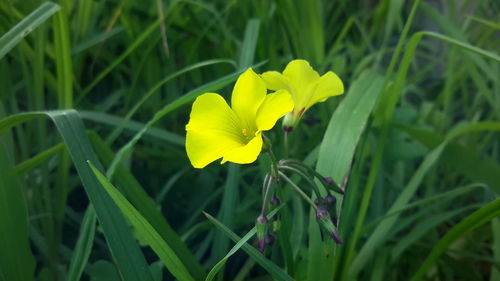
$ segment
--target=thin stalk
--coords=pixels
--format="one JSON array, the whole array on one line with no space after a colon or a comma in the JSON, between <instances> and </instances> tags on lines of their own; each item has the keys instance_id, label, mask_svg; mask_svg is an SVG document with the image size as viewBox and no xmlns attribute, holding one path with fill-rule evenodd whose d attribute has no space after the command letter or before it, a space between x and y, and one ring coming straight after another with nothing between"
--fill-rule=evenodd
<instances>
[{"instance_id":1,"label":"thin stalk","mask_svg":"<svg viewBox=\"0 0 500 281\"><path fill-rule=\"evenodd\" d=\"M261 212L261 216L265 214L265 210L267 206L268 197L272 184L272 178L270 174L266 174L263 185L263 200Z\"/></svg>"},{"instance_id":2,"label":"thin stalk","mask_svg":"<svg viewBox=\"0 0 500 281\"><path fill-rule=\"evenodd\" d=\"M284 134L284 157L287 158L288 158L289 145L288 136L289 133L285 131Z\"/></svg>"},{"instance_id":3,"label":"thin stalk","mask_svg":"<svg viewBox=\"0 0 500 281\"><path fill-rule=\"evenodd\" d=\"M282 165L278 166L278 169L284 170L288 170L296 173L306 180L311 186L317 197L320 198L322 197L320 192L313 180L309 177L302 171L301 170L291 166L285 166Z\"/></svg>"},{"instance_id":4,"label":"thin stalk","mask_svg":"<svg viewBox=\"0 0 500 281\"><path fill-rule=\"evenodd\" d=\"M269 147L267 151L267 155L268 154L271 161L271 167L272 173L274 177L277 181L279 180L279 176L278 163L277 159L272 151L273 150Z\"/></svg>"},{"instance_id":5,"label":"thin stalk","mask_svg":"<svg viewBox=\"0 0 500 281\"><path fill-rule=\"evenodd\" d=\"M307 202L317 211L318 211L318 208L307 194L304 193L299 186L298 186L289 178L282 172L278 171L279 176L289 183L302 198Z\"/></svg>"}]
</instances>

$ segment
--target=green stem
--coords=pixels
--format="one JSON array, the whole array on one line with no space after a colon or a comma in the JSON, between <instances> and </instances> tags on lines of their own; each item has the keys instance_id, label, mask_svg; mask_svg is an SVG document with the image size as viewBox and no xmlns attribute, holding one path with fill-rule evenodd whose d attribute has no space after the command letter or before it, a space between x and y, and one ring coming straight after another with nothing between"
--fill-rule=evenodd
<instances>
[{"instance_id":1,"label":"green stem","mask_svg":"<svg viewBox=\"0 0 500 281\"><path fill-rule=\"evenodd\" d=\"M330 190L330 189L338 193L342 194L346 193L345 192L344 188L341 188L332 178L332 182L333 186L331 186L325 182L325 177L323 176L314 169L297 160L293 159L284 159L279 162L288 166L296 166L296 168L303 169L306 171L310 173L314 176L324 185L325 189Z\"/></svg>"},{"instance_id":2,"label":"green stem","mask_svg":"<svg viewBox=\"0 0 500 281\"><path fill-rule=\"evenodd\" d=\"M306 202L307 202L317 211L318 209L316 205L314 203L309 197L308 195L303 192L301 188L297 186L294 182L283 173L278 171L279 176L282 178L292 186Z\"/></svg>"},{"instance_id":3,"label":"green stem","mask_svg":"<svg viewBox=\"0 0 500 281\"><path fill-rule=\"evenodd\" d=\"M320 192L318 188L312 179L309 177L302 171L301 170L291 166L281 165L280 166L279 164L278 169L284 170L288 170L296 173L306 180L311 186L317 197L320 198L322 197Z\"/></svg>"},{"instance_id":4,"label":"green stem","mask_svg":"<svg viewBox=\"0 0 500 281\"><path fill-rule=\"evenodd\" d=\"M271 168L274 179L278 181L279 177L278 163L277 159L272 151L270 147L269 147L267 151L267 155L268 154L271 161Z\"/></svg>"},{"instance_id":5,"label":"green stem","mask_svg":"<svg viewBox=\"0 0 500 281\"><path fill-rule=\"evenodd\" d=\"M265 214L265 210L267 206L269 191L271 189L272 183L272 178L270 174L266 174L263 184L263 200L261 212L261 216Z\"/></svg>"},{"instance_id":6,"label":"green stem","mask_svg":"<svg viewBox=\"0 0 500 281\"><path fill-rule=\"evenodd\" d=\"M287 158L288 158L289 145L288 136L289 133L285 131L284 134L284 157Z\"/></svg>"}]
</instances>

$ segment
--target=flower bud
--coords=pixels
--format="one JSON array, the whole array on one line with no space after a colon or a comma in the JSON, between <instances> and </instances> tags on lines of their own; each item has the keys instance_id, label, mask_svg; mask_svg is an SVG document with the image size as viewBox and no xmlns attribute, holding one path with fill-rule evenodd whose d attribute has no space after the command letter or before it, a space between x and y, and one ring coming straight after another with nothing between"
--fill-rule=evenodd
<instances>
[{"instance_id":1,"label":"flower bud","mask_svg":"<svg viewBox=\"0 0 500 281\"><path fill-rule=\"evenodd\" d=\"M344 190L341 189L335 182L331 177L323 177L323 184L324 184L326 188L330 189L343 195L345 194Z\"/></svg>"},{"instance_id":2,"label":"flower bud","mask_svg":"<svg viewBox=\"0 0 500 281\"><path fill-rule=\"evenodd\" d=\"M331 237L335 242L337 244L342 244L344 243L337 231L333 231L335 232L331 233Z\"/></svg>"},{"instance_id":3,"label":"flower bud","mask_svg":"<svg viewBox=\"0 0 500 281\"><path fill-rule=\"evenodd\" d=\"M316 216L317 220L321 220L325 218L328 218L329 220L329 212L325 209L320 208L317 212Z\"/></svg>"},{"instance_id":4,"label":"flower bud","mask_svg":"<svg viewBox=\"0 0 500 281\"><path fill-rule=\"evenodd\" d=\"M317 212L316 217L320 225L330 236L337 244L342 244L343 242L339 235L335 226L331 218L329 212L325 209L319 209Z\"/></svg>"},{"instance_id":5,"label":"flower bud","mask_svg":"<svg viewBox=\"0 0 500 281\"><path fill-rule=\"evenodd\" d=\"M270 204L276 206L280 205L280 203L281 203L279 198L275 197L272 197L270 200Z\"/></svg>"},{"instance_id":6,"label":"flower bud","mask_svg":"<svg viewBox=\"0 0 500 281\"><path fill-rule=\"evenodd\" d=\"M268 220L262 213L256 220L256 227L257 233L258 247L259 251L264 252L265 248L265 239L267 232L267 228Z\"/></svg>"},{"instance_id":7,"label":"flower bud","mask_svg":"<svg viewBox=\"0 0 500 281\"><path fill-rule=\"evenodd\" d=\"M295 119L295 115L293 112L289 112L283 119L283 130L287 133L288 133L292 132L298 121L296 117Z\"/></svg>"},{"instance_id":8,"label":"flower bud","mask_svg":"<svg viewBox=\"0 0 500 281\"><path fill-rule=\"evenodd\" d=\"M327 204L334 205L336 204L336 197L334 197L334 196L330 194L328 195L324 198L324 202Z\"/></svg>"}]
</instances>

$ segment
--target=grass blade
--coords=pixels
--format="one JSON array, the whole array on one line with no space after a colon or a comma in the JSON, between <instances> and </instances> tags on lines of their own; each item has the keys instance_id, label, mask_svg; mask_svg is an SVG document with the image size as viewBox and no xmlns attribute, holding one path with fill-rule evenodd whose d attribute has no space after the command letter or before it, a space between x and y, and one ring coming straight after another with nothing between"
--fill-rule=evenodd
<instances>
[{"instance_id":1,"label":"grass blade","mask_svg":"<svg viewBox=\"0 0 500 281\"><path fill-rule=\"evenodd\" d=\"M90 204L83 219L82 224L76 245L72 255L70 266L66 277L66 281L79 281L81 278L84 269L88 261L91 252L95 234L97 218L93 208Z\"/></svg>"},{"instance_id":2,"label":"grass blade","mask_svg":"<svg viewBox=\"0 0 500 281\"><path fill-rule=\"evenodd\" d=\"M28 215L22 187L19 179L9 159L9 155L3 142L0 142L0 240L0 275L0 279L8 281L27 281L34 280L35 266L35 260L30 250L28 234Z\"/></svg>"},{"instance_id":3,"label":"grass blade","mask_svg":"<svg viewBox=\"0 0 500 281\"><path fill-rule=\"evenodd\" d=\"M41 5L34 11L26 17L13 28L10 30L0 38L0 60L13 48L37 27L44 22L51 16L59 10L60 6L54 3L50 2L46 2Z\"/></svg>"},{"instance_id":4,"label":"grass blade","mask_svg":"<svg viewBox=\"0 0 500 281\"><path fill-rule=\"evenodd\" d=\"M136 231L137 235L141 237L153 250L160 258L169 271L171 272L173 276L182 281L194 281L186 268L182 262L167 243L150 224L107 179L90 161L87 161L97 179L116 204L127 218Z\"/></svg>"},{"instance_id":5,"label":"grass blade","mask_svg":"<svg viewBox=\"0 0 500 281\"><path fill-rule=\"evenodd\" d=\"M292 281L295 280L287 274L280 268L275 264L260 253L257 249L250 245L245 243L240 247L259 264L272 275L274 279L282 281ZM207 218L218 228L222 231L232 240L237 243L241 238L217 220L217 219L206 213L204 213Z\"/></svg>"},{"instance_id":6,"label":"grass blade","mask_svg":"<svg viewBox=\"0 0 500 281\"><path fill-rule=\"evenodd\" d=\"M342 183L349 171L357 144L364 129L366 123L375 105L377 99L382 90L384 79L374 71L365 73L353 83L348 93L331 118L320 147L319 155L317 165L317 171L324 176L332 177L336 183ZM330 255L323 253L324 249L321 240L321 235L317 229L316 234L310 233L309 264L308 278L311 280L322 280L322 276L327 279L332 275L334 269L326 259L333 259L333 248L329 248ZM342 207L342 197L337 197L337 209ZM322 270L317 270L319 263L323 266ZM310 224L310 228L317 228L316 224ZM340 214L340 208L337 212Z\"/></svg>"},{"instance_id":7,"label":"grass blade","mask_svg":"<svg viewBox=\"0 0 500 281\"><path fill-rule=\"evenodd\" d=\"M450 244L460 237L477 228L487 222L499 216L500 216L500 198L497 199L489 203L463 220L449 231L446 234L433 248L431 252L417 271L410 280L413 281L417 281L422 279L432 265L436 263L439 257L446 251Z\"/></svg>"},{"instance_id":8,"label":"grass blade","mask_svg":"<svg viewBox=\"0 0 500 281\"><path fill-rule=\"evenodd\" d=\"M186 265L191 274L197 280L202 280L205 276L205 272L203 268L193 255L189 249L169 224L156 204L149 196L134 176L126 169L119 165L116 172L116 184L125 196L137 209L141 214L155 229L165 241L168 241L169 245L175 253ZM111 149L100 136L93 132L89 132L89 137L93 147L100 160L103 162L104 166L108 166L116 156Z\"/></svg>"},{"instance_id":9,"label":"grass blade","mask_svg":"<svg viewBox=\"0 0 500 281\"><path fill-rule=\"evenodd\" d=\"M113 204L111 199L102 188L85 161L90 160L100 166L98 161L88 141L83 123L75 110L62 110L58 111L34 112L12 115L0 120L0 132L4 132L16 125L39 117L49 117L55 124L65 143L88 196L93 205L100 223L103 229L108 244L113 257L116 262L117 267L125 281L153 281L151 273L137 243L134 239L128 225L117 207Z\"/></svg>"},{"instance_id":10,"label":"grass blade","mask_svg":"<svg viewBox=\"0 0 500 281\"><path fill-rule=\"evenodd\" d=\"M233 255L244 245L256 234L256 229L254 226L248 233L244 235L242 239L238 241L232 249L213 267L210 271L205 280L206 281L211 281L231 256ZM282 205L277 207L266 216L268 217L272 217L284 206ZM205 214L209 219L209 215L205 213Z\"/></svg>"}]
</instances>

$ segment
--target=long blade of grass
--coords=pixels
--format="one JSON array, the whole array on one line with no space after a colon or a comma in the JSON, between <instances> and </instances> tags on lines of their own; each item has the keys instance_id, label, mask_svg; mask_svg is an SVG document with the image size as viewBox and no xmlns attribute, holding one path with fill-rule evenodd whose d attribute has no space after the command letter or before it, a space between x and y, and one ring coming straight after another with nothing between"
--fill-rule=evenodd
<instances>
[{"instance_id":1,"label":"long blade of grass","mask_svg":"<svg viewBox=\"0 0 500 281\"><path fill-rule=\"evenodd\" d=\"M274 279L284 281L293 281L293 279L274 263L261 254L257 249L250 245L245 243L241 246L241 250L242 249L267 271L271 274ZM207 218L218 228L222 231L232 240L237 243L241 240L241 238L220 222L217 219L206 213L204 213Z\"/></svg>"},{"instance_id":2,"label":"long blade of grass","mask_svg":"<svg viewBox=\"0 0 500 281\"><path fill-rule=\"evenodd\" d=\"M50 148L15 166L15 170L17 174L22 174L40 165L59 152L65 148L65 147L64 143L60 143Z\"/></svg>"},{"instance_id":3,"label":"long blade of grass","mask_svg":"<svg viewBox=\"0 0 500 281\"><path fill-rule=\"evenodd\" d=\"M0 279L7 281L27 281L34 280L35 268L35 260L30 249L28 234L28 219L27 208L21 184L19 179L12 165L4 143L0 140L0 250Z\"/></svg>"},{"instance_id":4,"label":"long blade of grass","mask_svg":"<svg viewBox=\"0 0 500 281\"><path fill-rule=\"evenodd\" d=\"M96 227L97 218L93 207L89 205L82 221L82 225L80 231L75 248L73 252L70 265L66 277L66 281L78 281L80 280L85 267L87 265L88 261L93 245Z\"/></svg>"},{"instance_id":5,"label":"long blade of grass","mask_svg":"<svg viewBox=\"0 0 500 281\"><path fill-rule=\"evenodd\" d=\"M204 278L205 272L203 268L193 255L186 245L172 228L166 220L161 211L155 203L149 196L134 176L125 168L119 165L116 171L116 184L125 196L141 214L155 229L170 246L178 257L182 260L192 275L196 280L200 280ZM100 136L93 132L89 132L89 137L94 150L105 167L111 163L115 156L112 150Z\"/></svg>"},{"instance_id":6,"label":"long blade of grass","mask_svg":"<svg viewBox=\"0 0 500 281\"><path fill-rule=\"evenodd\" d=\"M367 121L382 90L384 78L375 71L365 72L358 80L354 81L346 96L332 116L324 136L320 147L317 165L317 171L324 176L332 177L335 182L341 184L346 176L349 172L356 147ZM308 268L308 279L313 280L327 280L332 278L334 269L331 265L332 260L334 257L333 248L329 247L327 253L325 251L318 227L315 223L310 223L310 238ZM342 197L337 197L337 206L339 214L342 204ZM314 213L310 218L314 220ZM317 269L321 264L321 270Z\"/></svg>"},{"instance_id":7,"label":"long blade of grass","mask_svg":"<svg viewBox=\"0 0 500 281\"><path fill-rule=\"evenodd\" d=\"M422 181L424 176L437 161L441 155L444 149L453 139L466 133L482 131L500 130L500 124L496 122L482 122L480 123L474 123L470 124L464 123L459 124L451 131L443 142L429 153L415 172L409 182L395 201L388 212L391 213L406 206L415 193L418 187ZM355 276L372 257L380 246L387 238L387 234L399 218L399 213L381 222L365 243L354 260L351 267L350 272L351 276Z\"/></svg>"},{"instance_id":8,"label":"long blade of grass","mask_svg":"<svg viewBox=\"0 0 500 281\"><path fill-rule=\"evenodd\" d=\"M169 271L171 272L173 276L182 281L195 281L185 266L168 244L153 227L133 206L107 179L90 161L87 161L97 179L126 217L134 228L136 232L136 234L146 242L160 258Z\"/></svg>"},{"instance_id":9,"label":"long blade of grass","mask_svg":"<svg viewBox=\"0 0 500 281\"><path fill-rule=\"evenodd\" d=\"M500 216L500 198L497 199L489 203L477 211L467 217L449 231L446 234L433 248L431 252L420 267L414 274L410 280L415 281L421 280L427 272L431 266L435 264L439 258L448 248L452 242L489 221L499 216Z\"/></svg>"},{"instance_id":10,"label":"long blade of grass","mask_svg":"<svg viewBox=\"0 0 500 281\"><path fill-rule=\"evenodd\" d=\"M96 157L88 141L83 123L75 110L62 110L58 111L32 112L13 115L0 120L0 133L8 130L14 126L33 119L41 117L49 117L55 124L65 143L88 196L93 205L110 249L111 253L122 276L125 281L153 281L151 273L137 243L134 239L128 225L119 210L105 191L100 188L100 184L95 178L92 171L85 162L88 160L93 161L102 170L101 166Z\"/></svg>"},{"instance_id":11,"label":"long blade of grass","mask_svg":"<svg viewBox=\"0 0 500 281\"><path fill-rule=\"evenodd\" d=\"M482 182L486 184L498 194L500 194L500 166L489 158L482 157L477 152L470 148L456 142L451 142L445 150L441 160L454 168L454 170L459 172L466 176L472 180ZM432 131L427 130L423 130L407 127L401 127L404 131L409 133L412 137L431 149L435 147L444 140L444 137Z\"/></svg>"},{"instance_id":12,"label":"long blade of grass","mask_svg":"<svg viewBox=\"0 0 500 281\"><path fill-rule=\"evenodd\" d=\"M29 34L41 24L47 20L51 16L59 10L60 10L60 6L52 2L46 2L41 4L37 9L27 16L19 23L0 38L0 60L13 48Z\"/></svg>"},{"instance_id":13,"label":"long blade of grass","mask_svg":"<svg viewBox=\"0 0 500 281\"><path fill-rule=\"evenodd\" d=\"M248 233L244 235L222 259L211 269L205 280L206 281L211 281L216 275L224 265L231 256L233 255L255 235L257 230L256 231L255 225ZM269 217L272 217L284 206L282 205L277 207L272 211L265 216Z\"/></svg>"},{"instance_id":14,"label":"long blade of grass","mask_svg":"<svg viewBox=\"0 0 500 281\"><path fill-rule=\"evenodd\" d=\"M107 125L113 127L123 124L123 129L130 133L136 133L140 131L146 124L139 122L130 120L126 121L125 119L109 114L101 112L95 111L78 111L83 119L98 123ZM185 142L185 138L182 136L159 128L151 127L144 133L144 137L149 137L163 142L169 143L180 146L184 146Z\"/></svg>"}]
</instances>

